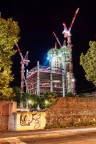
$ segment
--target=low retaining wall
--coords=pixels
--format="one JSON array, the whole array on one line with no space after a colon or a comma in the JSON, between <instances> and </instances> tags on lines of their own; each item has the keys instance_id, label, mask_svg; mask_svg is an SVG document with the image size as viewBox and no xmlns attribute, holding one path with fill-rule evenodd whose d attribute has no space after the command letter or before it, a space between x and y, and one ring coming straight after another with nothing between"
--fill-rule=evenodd
<instances>
[{"instance_id":1,"label":"low retaining wall","mask_svg":"<svg viewBox=\"0 0 96 144\"><path fill-rule=\"evenodd\" d=\"M57 102L47 110L45 111L40 111L26 112L22 111L18 112L16 110L16 104L11 102L7 103L6 102L2 104L1 103L2 107L0 107L0 128L14 131L27 130L32 130L48 128L75 127L83 126L87 126L91 125L92 126L96 126L96 98L87 98L69 97L71 98L65 97L60 97L62 98L58 98Z\"/></svg>"},{"instance_id":2,"label":"low retaining wall","mask_svg":"<svg viewBox=\"0 0 96 144\"><path fill-rule=\"evenodd\" d=\"M91 125L92 126L96 126L96 98L83 98L73 97L75 98L69 97L62 98L64 97L60 98L59 98L55 105L49 108L46 113L46 128L53 128L72 127L87 126Z\"/></svg>"},{"instance_id":3,"label":"low retaining wall","mask_svg":"<svg viewBox=\"0 0 96 144\"><path fill-rule=\"evenodd\" d=\"M17 105L16 102L4 101L0 101L0 129L2 130L3 129L7 130L8 129L8 125L9 117L13 112L16 112Z\"/></svg>"},{"instance_id":4,"label":"low retaining wall","mask_svg":"<svg viewBox=\"0 0 96 144\"><path fill-rule=\"evenodd\" d=\"M0 115L0 130L7 130L8 128L8 124L9 116L5 115Z\"/></svg>"},{"instance_id":5,"label":"low retaining wall","mask_svg":"<svg viewBox=\"0 0 96 144\"><path fill-rule=\"evenodd\" d=\"M45 112L39 111L35 111L33 112L21 112L13 113L13 114L9 116L8 129L9 130L15 131L26 130L33 130L40 129L44 129L45 125L46 125L46 121L45 116L46 115Z\"/></svg>"}]
</instances>

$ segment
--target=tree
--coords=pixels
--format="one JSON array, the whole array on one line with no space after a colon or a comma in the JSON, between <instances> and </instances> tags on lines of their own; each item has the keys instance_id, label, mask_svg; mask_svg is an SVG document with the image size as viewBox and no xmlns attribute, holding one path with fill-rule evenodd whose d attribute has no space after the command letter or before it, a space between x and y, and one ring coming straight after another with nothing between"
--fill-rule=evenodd
<instances>
[{"instance_id":1,"label":"tree","mask_svg":"<svg viewBox=\"0 0 96 144\"><path fill-rule=\"evenodd\" d=\"M92 83L96 85L96 42L94 41L90 41L89 44L90 47L85 55L82 53L80 57L80 64L83 68L86 74L85 75L85 76L87 80L92 82Z\"/></svg>"},{"instance_id":2,"label":"tree","mask_svg":"<svg viewBox=\"0 0 96 144\"><path fill-rule=\"evenodd\" d=\"M16 52L17 51L13 49L15 42L18 42L19 38L19 31L20 33L19 27L17 22L13 21L13 19L11 18L7 20L4 19L0 17L0 97L2 97L4 99L8 99L13 95L13 91L11 87L10 86L10 82L14 79L12 73L11 66L12 68L12 63L11 58Z\"/></svg>"},{"instance_id":3,"label":"tree","mask_svg":"<svg viewBox=\"0 0 96 144\"><path fill-rule=\"evenodd\" d=\"M22 103L23 107L26 108L28 104L28 102L30 99L30 94L25 92L23 92L22 95L20 103Z\"/></svg>"},{"instance_id":4,"label":"tree","mask_svg":"<svg viewBox=\"0 0 96 144\"><path fill-rule=\"evenodd\" d=\"M36 109L40 102L40 97L39 96L35 94L30 94L25 92L23 93L22 94L21 100L23 104L24 109L25 108L27 108L25 107Z\"/></svg>"},{"instance_id":5,"label":"tree","mask_svg":"<svg viewBox=\"0 0 96 144\"><path fill-rule=\"evenodd\" d=\"M13 88L14 97L12 97L13 100L17 102L17 106L20 106L21 98L21 91L19 87L15 86Z\"/></svg>"},{"instance_id":6,"label":"tree","mask_svg":"<svg viewBox=\"0 0 96 144\"><path fill-rule=\"evenodd\" d=\"M40 100L41 100L39 96L35 94L31 94L30 97L29 102L30 100L30 106L35 109L36 109L39 104L40 104Z\"/></svg>"},{"instance_id":7,"label":"tree","mask_svg":"<svg viewBox=\"0 0 96 144\"><path fill-rule=\"evenodd\" d=\"M75 96L72 92L68 92L66 96L67 97L75 97Z\"/></svg>"},{"instance_id":8,"label":"tree","mask_svg":"<svg viewBox=\"0 0 96 144\"><path fill-rule=\"evenodd\" d=\"M53 92L48 92L50 93L46 93L42 96L41 97L41 101L40 106L42 109L47 108L48 108L54 104L56 102L57 98L57 94Z\"/></svg>"}]
</instances>

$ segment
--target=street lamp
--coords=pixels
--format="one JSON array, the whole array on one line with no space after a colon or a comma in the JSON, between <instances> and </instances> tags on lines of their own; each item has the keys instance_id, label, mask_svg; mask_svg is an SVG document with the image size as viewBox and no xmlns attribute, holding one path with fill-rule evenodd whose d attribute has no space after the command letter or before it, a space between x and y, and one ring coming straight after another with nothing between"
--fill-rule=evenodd
<instances>
[{"instance_id":1,"label":"street lamp","mask_svg":"<svg viewBox=\"0 0 96 144\"><path fill-rule=\"evenodd\" d=\"M30 109L31 100L28 100L28 109Z\"/></svg>"}]
</instances>

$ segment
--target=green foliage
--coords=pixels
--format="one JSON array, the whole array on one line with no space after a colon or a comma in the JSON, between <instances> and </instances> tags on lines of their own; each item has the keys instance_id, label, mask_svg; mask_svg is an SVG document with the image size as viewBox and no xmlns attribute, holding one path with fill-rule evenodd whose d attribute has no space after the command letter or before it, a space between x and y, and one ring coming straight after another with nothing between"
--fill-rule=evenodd
<instances>
[{"instance_id":1,"label":"green foliage","mask_svg":"<svg viewBox=\"0 0 96 144\"><path fill-rule=\"evenodd\" d=\"M50 93L47 93L42 96L41 97L41 101L40 106L42 109L47 108L48 108L53 105L51 104L54 104L56 102L57 98L57 97L56 93L52 92L54 93L48 92Z\"/></svg>"},{"instance_id":2,"label":"green foliage","mask_svg":"<svg viewBox=\"0 0 96 144\"><path fill-rule=\"evenodd\" d=\"M85 55L82 53L80 57L80 64L83 68L86 74L85 75L85 76L87 80L92 82L92 83L96 85L96 42L94 41L90 41L89 44L90 47Z\"/></svg>"},{"instance_id":3,"label":"green foliage","mask_svg":"<svg viewBox=\"0 0 96 144\"><path fill-rule=\"evenodd\" d=\"M30 94L25 92L21 94L20 89L21 88L15 87L14 88L14 92L15 96L13 100L17 101L18 106L19 106L21 101L23 103L23 107L26 108L27 107L31 109L37 109L38 104L39 105L41 109L49 108L49 107L56 102L57 98L57 97L56 93L47 93L42 96L39 96L35 94Z\"/></svg>"},{"instance_id":4,"label":"green foliage","mask_svg":"<svg viewBox=\"0 0 96 144\"><path fill-rule=\"evenodd\" d=\"M14 96L13 100L17 102L17 106L20 106L21 98L21 92L19 87L15 86L14 88L13 86L13 91L15 96Z\"/></svg>"},{"instance_id":5,"label":"green foliage","mask_svg":"<svg viewBox=\"0 0 96 144\"><path fill-rule=\"evenodd\" d=\"M28 104L28 102L30 99L30 94L25 92L24 92L22 93L21 94L21 102L23 103L23 107L26 108Z\"/></svg>"},{"instance_id":6,"label":"green foliage","mask_svg":"<svg viewBox=\"0 0 96 144\"><path fill-rule=\"evenodd\" d=\"M9 87L10 82L13 81L13 77L11 69L12 65L11 57L17 52L13 49L15 42L18 42L19 38L18 36L20 31L19 28L18 23L12 20L12 18L11 18L7 20L4 19L0 17L0 99L2 96L2 99L10 99L13 95L13 89Z\"/></svg>"},{"instance_id":7,"label":"green foliage","mask_svg":"<svg viewBox=\"0 0 96 144\"><path fill-rule=\"evenodd\" d=\"M24 92L23 94L22 92L21 99L22 104L23 102L23 106L25 109L28 105L28 108L32 109L30 108L36 109L40 102L40 97L39 96L35 94L31 94Z\"/></svg>"},{"instance_id":8,"label":"green foliage","mask_svg":"<svg viewBox=\"0 0 96 144\"><path fill-rule=\"evenodd\" d=\"M30 97L30 102L31 100L30 104L31 108L35 108L35 110L40 103L40 97L39 96L35 94L31 94Z\"/></svg>"},{"instance_id":9,"label":"green foliage","mask_svg":"<svg viewBox=\"0 0 96 144\"><path fill-rule=\"evenodd\" d=\"M75 96L72 92L68 92L66 96L67 97L75 97Z\"/></svg>"}]
</instances>

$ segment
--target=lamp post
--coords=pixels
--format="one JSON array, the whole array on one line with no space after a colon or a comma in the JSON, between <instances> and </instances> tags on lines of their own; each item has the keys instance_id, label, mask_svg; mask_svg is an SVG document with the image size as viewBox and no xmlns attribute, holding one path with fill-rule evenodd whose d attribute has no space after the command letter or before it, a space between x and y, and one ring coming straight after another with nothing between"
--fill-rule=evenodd
<instances>
[{"instance_id":1,"label":"lamp post","mask_svg":"<svg viewBox=\"0 0 96 144\"><path fill-rule=\"evenodd\" d=\"M31 100L29 100L28 103L28 109L30 109Z\"/></svg>"}]
</instances>

